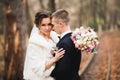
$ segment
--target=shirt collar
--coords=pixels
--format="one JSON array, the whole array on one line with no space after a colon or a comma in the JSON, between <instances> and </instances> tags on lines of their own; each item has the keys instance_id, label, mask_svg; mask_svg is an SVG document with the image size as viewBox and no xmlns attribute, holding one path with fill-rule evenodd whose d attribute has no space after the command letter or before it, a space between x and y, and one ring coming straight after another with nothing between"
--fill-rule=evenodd
<instances>
[{"instance_id":1,"label":"shirt collar","mask_svg":"<svg viewBox=\"0 0 120 80\"><path fill-rule=\"evenodd\" d=\"M67 30L69 31L66 31L60 35L60 38L62 38L67 34L71 32L71 30Z\"/></svg>"}]
</instances>

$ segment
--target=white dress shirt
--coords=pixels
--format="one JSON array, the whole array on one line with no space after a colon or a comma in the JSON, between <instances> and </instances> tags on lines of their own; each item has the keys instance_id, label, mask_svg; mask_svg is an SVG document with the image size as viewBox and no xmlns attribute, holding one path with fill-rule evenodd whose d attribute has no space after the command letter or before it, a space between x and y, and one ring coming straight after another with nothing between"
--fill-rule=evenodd
<instances>
[{"instance_id":1,"label":"white dress shirt","mask_svg":"<svg viewBox=\"0 0 120 80\"><path fill-rule=\"evenodd\" d=\"M71 30L69 30L65 32L60 35L60 38L62 38L67 34L71 32Z\"/></svg>"}]
</instances>

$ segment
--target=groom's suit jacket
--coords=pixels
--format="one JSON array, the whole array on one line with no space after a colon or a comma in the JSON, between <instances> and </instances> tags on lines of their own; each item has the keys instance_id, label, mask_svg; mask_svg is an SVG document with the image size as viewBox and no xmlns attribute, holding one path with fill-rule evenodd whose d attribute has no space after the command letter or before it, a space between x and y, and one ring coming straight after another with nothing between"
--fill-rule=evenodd
<instances>
[{"instance_id":1,"label":"groom's suit jacket","mask_svg":"<svg viewBox=\"0 0 120 80\"><path fill-rule=\"evenodd\" d=\"M65 53L63 57L58 61L56 63L55 69L52 71L51 76L55 78L55 80L81 80L79 75L78 74L79 67L81 60L81 52L75 48L75 46L70 37L71 35L71 33L66 34L58 43L57 46L59 48L63 48L65 51Z\"/></svg>"}]
</instances>

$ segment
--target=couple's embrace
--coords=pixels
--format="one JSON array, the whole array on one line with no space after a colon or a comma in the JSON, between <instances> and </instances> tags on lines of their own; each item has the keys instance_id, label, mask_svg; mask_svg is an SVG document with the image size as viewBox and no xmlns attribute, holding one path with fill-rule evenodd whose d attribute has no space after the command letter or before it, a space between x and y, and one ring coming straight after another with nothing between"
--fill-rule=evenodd
<instances>
[{"instance_id":1,"label":"couple's embrace","mask_svg":"<svg viewBox=\"0 0 120 80\"><path fill-rule=\"evenodd\" d=\"M60 9L51 14L51 13L43 11L42 12L38 12L35 16L35 24L33 28L30 36L27 50L25 59L24 70L23 74L25 80L81 80L78 74L78 72L81 60L81 55L80 51L75 48L75 46L70 37L72 32L71 32L69 24L69 14L66 10ZM55 53L51 52L53 46L55 46L55 45L59 48L53 52ZM60 36L60 40L58 39L57 34L61 35ZM53 30L55 31L52 31Z\"/></svg>"}]
</instances>

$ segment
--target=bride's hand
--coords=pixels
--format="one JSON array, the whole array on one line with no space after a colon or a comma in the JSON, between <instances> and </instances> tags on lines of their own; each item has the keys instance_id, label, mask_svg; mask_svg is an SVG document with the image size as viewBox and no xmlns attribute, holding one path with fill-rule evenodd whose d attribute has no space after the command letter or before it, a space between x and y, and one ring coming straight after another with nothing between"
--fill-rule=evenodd
<instances>
[{"instance_id":1,"label":"bride's hand","mask_svg":"<svg viewBox=\"0 0 120 80\"><path fill-rule=\"evenodd\" d=\"M64 56L65 50L64 51L62 47L61 49L57 49L54 51L55 57L53 57L50 61L46 63L46 65L45 69L49 69L53 64Z\"/></svg>"},{"instance_id":2,"label":"bride's hand","mask_svg":"<svg viewBox=\"0 0 120 80\"><path fill-rule=\"evenodd\" d=\"M55 61L57 61L64 56L65 50L64 51L62 47L61 49L57 49L55 52L55 58L54 56Z\"/></svg>"}]
</instances>

